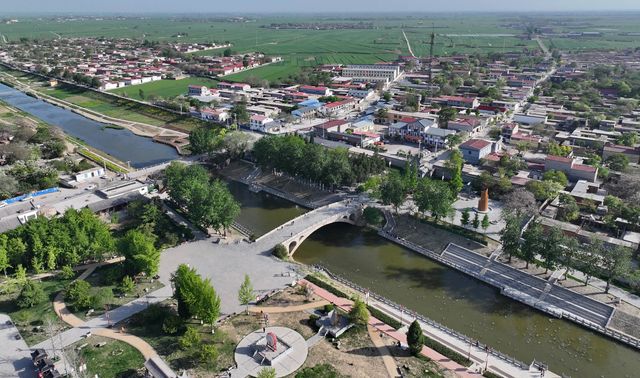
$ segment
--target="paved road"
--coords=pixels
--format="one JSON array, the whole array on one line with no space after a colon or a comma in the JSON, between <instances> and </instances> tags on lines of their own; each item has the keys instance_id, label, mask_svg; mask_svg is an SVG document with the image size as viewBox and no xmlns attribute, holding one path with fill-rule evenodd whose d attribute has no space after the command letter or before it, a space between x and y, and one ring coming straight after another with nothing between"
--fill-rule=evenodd
<instances>
[{"instance_id":1,"label":"paved road","mask_svg":"<svg viewBox=\"0 0 640 378\"><path fill-rule=\"evenodd\" d=\"M0 377L21 377L30 378L35 377L36 372L31 360L30 351L26 343L23 339L16 340L15 336L19 334L17 328L13 325L6 324L11 318L5 314L0 314L0 342L2 346L0 349Z\"/></svg>"},{"instance_id":2,"label":"paved road","mask_svg":"<svg viewBox=\"0 0 640 378\"><path fill-rule=\"evenodd\" d=\"M550 284L546 281L501 263L492 261L485 257L457 245L451 244L443 252L442 257L480 276L484 267L486 269L482 275L494 281L502 288L510 288L536 299L543 304L555 307L601 326L605 327L613 311L612 307L590 298L561 287Z\"/></svg>"}]
</instances>

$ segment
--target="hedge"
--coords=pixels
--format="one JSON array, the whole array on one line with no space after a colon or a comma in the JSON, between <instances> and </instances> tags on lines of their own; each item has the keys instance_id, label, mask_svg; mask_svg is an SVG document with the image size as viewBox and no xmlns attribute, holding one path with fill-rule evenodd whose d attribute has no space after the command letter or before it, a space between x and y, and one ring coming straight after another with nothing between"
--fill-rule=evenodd
<instances>
[{"instance_id":1,"label":"hedge","mask_svg":"<svg viewBox=\"0 0 640 378\"><path fill-rule=\"evenodd\" d=\"M372 316L378 319L397 330L398 329L402 328L402 324L400 322L379 310L368 305L367 307Z\"/></svg>"},{"instance_id":2,"label":"hedge","mask_svg":"<svg viewBox=\"0 0 640 378\"><path fill-rule=\"evenodd\" d=\"M345 298L350 298L350 296L340 290L325 282L312 275L307 275L304 279L324 289L337 296Z\"/></svg>"},{"instance_id":3,"label":"hedge","mask_svg":"<svg viewBox=\"0 0 640 378\"><path fill-rule=\"evenodd\" d=\"M450 359L464 366L470 366L472 363L472 361L455 351L445 346L426 336L424 336L423 341L425 346L436 351L441 354Z\"/></svg>"},{"instance_id":4,"label":"hedge","mask_svg":"<svg viewBox=\"0 0 640 378\"><path fill-rule=\"evenodd\" d=\"M490 378L501 378L503 377L499 375L488 371L486 371L483 373L483 377Z\"/></svg>"}]
</instances>

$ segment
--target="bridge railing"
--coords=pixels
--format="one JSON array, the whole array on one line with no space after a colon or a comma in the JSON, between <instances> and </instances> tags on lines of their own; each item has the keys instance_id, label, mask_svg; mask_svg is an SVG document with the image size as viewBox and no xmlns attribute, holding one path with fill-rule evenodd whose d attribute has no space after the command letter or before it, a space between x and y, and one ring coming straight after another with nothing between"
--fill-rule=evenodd
<instances>
[{"instance_id":1,"label":"bridge railing","mask_svg":"<svg viewBox=\"0 0 640 378\"><path fill-rule=\"evenodd\" d=\"M407 310L406 308L386 298L360 286L340 276L333 273L326 268L320 265L313 265L314 269L325 273L334 280L362 294L369 293L369 297L395 310L408 315L436 329L469 345L476 345L480 348L485 348L487 345L482 345L475 340L461 333L443 325L431 319L416 312ZM489 354L520 369L528 370L528 365L520 361L515 358L491 348L488 349ZM456 348L451 345L446 345L446 341L438 340L438 342L445 343L446 346Z\"/></svg>"}]
</instances>

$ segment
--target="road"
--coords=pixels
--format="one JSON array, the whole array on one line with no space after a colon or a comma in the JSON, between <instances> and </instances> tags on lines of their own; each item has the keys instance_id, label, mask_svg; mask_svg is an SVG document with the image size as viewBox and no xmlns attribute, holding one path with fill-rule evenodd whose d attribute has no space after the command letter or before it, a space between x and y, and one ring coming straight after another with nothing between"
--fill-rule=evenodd
<instances>
[{"instance_id":1,"label":"road","mask_svg":"<svg viewBox=\"0 0 640 378\"><path fill-rule=\"evenodd\" d=\"M0 377L8 377L31 378L36 376L36 372L31 360L30 351L26 343L22 338L18 339L14 336L19 335L17 328L12 324L7 324L7 321L10 321L10 317L5 314L0 314L0 342L2 345L0 356Z\"/></svg>"},{"instance_id":2,"label":"road","mask_svg":"<svg viewBox=\"0 0 640 378\"><path fill-rule=\"evenodd\" d=\"M494 285L500 288L509 288L537 300L539 305L554 307L603 327L606 326L613 311L612 307L590 298L561 287L551 284L546 281L501 263L493 261L483 256L462 247L450 244L442 254L443 258L470 271L475 275L484 277L494 282Z\"/></svg>"},{"instance_id":3,"label":"road","mask_svg":"<svg viewBox=\"0 0 640 378\"><path fill-rule=\"evenodd\" d=\"M415 58L417 58L416 57L412 49L408 38L404 30L402 30L402 33L407 45L408 50L411 56Z\"/></svg>"}]
</instances>

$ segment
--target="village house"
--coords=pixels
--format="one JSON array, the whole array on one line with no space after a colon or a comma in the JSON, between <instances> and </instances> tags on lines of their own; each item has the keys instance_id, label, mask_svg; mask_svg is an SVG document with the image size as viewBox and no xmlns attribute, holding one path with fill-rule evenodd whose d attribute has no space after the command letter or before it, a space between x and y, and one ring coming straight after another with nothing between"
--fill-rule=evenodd
<instances>
[{"instance_id":1,"label":"village house","mask_svg":"<svg viewBox=\"0 0 640 378\"><path fill-rule=\"evenodd\" d=\"M575 182L579 180L585 180L589 182L595 182L597 179L598 168L582 164L578 164L574 158L549 155L545 158L544 172L552 170L564 172L570 181Z\"/></svg>"}]
</instances>

